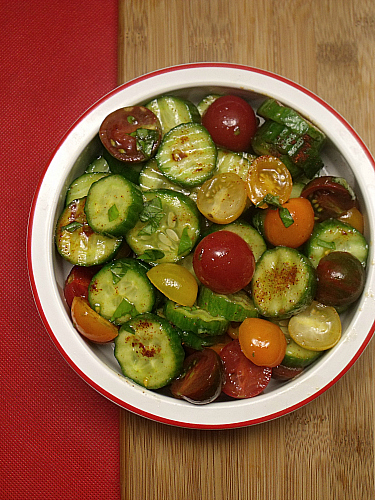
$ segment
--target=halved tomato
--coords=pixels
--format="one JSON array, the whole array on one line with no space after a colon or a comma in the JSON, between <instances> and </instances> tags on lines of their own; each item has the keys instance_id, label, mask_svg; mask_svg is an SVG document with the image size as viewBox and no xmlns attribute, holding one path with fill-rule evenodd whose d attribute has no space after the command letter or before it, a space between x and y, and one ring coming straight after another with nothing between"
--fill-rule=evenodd
<instances>
[{"instance_id":1,"label":"halved tomato","mask_svg":"<svg viewBox=\"0 0 375 500\"><path fill-rule=\"evenodd\" d=\"M96 343L105 343L113 341L118 336L118 328L113 324L104 318L102 317L91 308L87 300L83 297L76 296L73 299L71 310L71 316L73 324L79 333L87 339Z\"/></svg>"}]
</instances>

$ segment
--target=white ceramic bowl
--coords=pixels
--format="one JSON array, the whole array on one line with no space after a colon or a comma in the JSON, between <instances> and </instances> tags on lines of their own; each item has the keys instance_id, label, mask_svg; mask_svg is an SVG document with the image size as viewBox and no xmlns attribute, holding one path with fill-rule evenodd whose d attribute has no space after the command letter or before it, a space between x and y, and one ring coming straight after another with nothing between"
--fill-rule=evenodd
<instances>
[{"instance_id":1,"label":"white ceramic bowl","mask_svg":"<svg viewBox=\"0 0 375 500\"><path fill-rule=\"evenodd\" d=\"M375 221L375 163L368 150L351 126L334 110L317 96L297 84L265 71L236 65L212 63L208 64L192 64L163 69L140 77L115 89L92 106L72 127L58 146L41 180L31 211L28 239L28 262L33 291L39 312L55 345L74 370L92 387L116 404L137 414L161 422L177 426L205 429L217 429L232 428L264 422L286 414L310 402L334 384L353 364L364 350L374 332L375 288L374 253ZM265 95L273 97L294 108L321 128L329 139L324 151L324 160L327 167L326 172L345 177L357 193L364 212L367 239L369 247L366 288L358 304L343 317L343 333L341 341L300 376L286 383L272 382L263 394L251 399L220 402L197 406L146 390L122 376L111 345L100 346L87 343L73 328L63 296L63 283L70 267L56 253L53 237L56 220L63 206L64 195L69 184L97 154L96 136L102 120L115 109L129 105L145 103L158 94L174 93L198 102L206 93L233 93L249 99L256 107Z\"/></svg>"}]
</instances>

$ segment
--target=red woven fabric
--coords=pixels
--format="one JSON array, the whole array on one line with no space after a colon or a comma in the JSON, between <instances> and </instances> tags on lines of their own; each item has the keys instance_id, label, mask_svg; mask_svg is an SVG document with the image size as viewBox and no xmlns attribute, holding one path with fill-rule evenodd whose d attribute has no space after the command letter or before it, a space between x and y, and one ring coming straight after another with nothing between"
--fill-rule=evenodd
<instances>
[{"instance_id":1,"label":"red woven fabric","mask_svg":"<svg viewBox=\"0 0 375 500\"><path fill-rule=\"evenodd\" d=\"M26 262L26 234L29 209L39 179L55 147L70 125L93 103L116 86L117 32L117 0L17 0L1 3L0 58L0 91L1 129L0 137L1 177L1 285L0 398L0 500L7 500L95 500L120 498L118 431L119 409L88 386L65 362L50 339L39 317L31 295Z\"/></svg>"}]
</instances>

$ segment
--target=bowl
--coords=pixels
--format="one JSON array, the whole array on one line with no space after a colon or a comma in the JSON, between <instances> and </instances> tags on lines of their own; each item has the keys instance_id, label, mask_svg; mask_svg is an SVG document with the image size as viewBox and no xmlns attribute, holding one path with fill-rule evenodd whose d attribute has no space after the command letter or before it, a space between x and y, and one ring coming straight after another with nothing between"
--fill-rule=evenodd
<instances>
[{"instance_id":1,"label":"bowl","mask_svg":"<svg viewBox=\"0 0 375 500\"><path fill-rule=\"evenodd\" d=\"M308 90L295 83L275 74L255 68L223 63L202 63L170 67L144 75L116 88L89 108L70 129L57 147L40 181L31 209L28 237L28 264L32 288L38 310L54 344L75 372L103 396L125 409L152 420L180 427L204 429L224 429L253 425L283 416L309 403L324 392L343 376L363 352L374 332L374 299L375 277L374 263L375 213L375 163L364 143L350 125L328 104ZM365 289L360 299L342 318L343 333L340 342L295 379L284 383L271 383L263 393L251 399L214 402L207 405L194 405L158 392L146 390L124 377L113 354L113 346L92 344L84 340L73 327L63 295L63 284L71 266L60 258L55 249L53 235L56 222L64 202L64 195L68 186L99 153L97 136L100 124L107 115L120 107L145 103L155 96L167 93L185 97L197 103L208 93L233 93L250 101L256 109L265 96L274 98L295 109L320 128L327 136L328 140L323 152L324 173L345 177L358 196L365 220L365 236L369 244L369 251Z\"/></svg>"}]
</instances>

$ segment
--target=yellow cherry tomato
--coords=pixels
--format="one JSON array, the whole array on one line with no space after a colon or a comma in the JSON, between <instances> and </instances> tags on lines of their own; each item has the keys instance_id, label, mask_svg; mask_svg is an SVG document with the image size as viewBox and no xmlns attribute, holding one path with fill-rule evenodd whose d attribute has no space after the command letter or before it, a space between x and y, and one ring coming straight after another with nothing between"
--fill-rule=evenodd
<instances>
[{"instance_id":1,"label":"yellow cherry tomato","mask_svg":"<svg viewBox=\"0 0 375 500\"><path fill-rule=\"evenodd\" d=\"M147 275L153 285L165 295L169 299L181 305L190 307L193 306L196 300L198 291L198 285L196 280L189 270L179 264L171 263L161 263L151 268L147 273Z\"/></svg>"},{"instance_id":2,"label":"yellow cherry tomato","mask_svg":"<svg viewBox=\"0 0 375 500\"><path fill-rule=\"evenodd\" d=\"M274 367L279 365L282 361L285 355L287 344L286 338L280 327L274 323L260 318L247 318L241 324L239 328L239 340L242 352L255 364L259 366Z\"/></svg>"},{"instance_id":3,"label":"yellow cherry tomato","mask_svg":"<svg viewBox=\"0 0 375 500\"><path fill-rule=\"evenodd\" d=\"M80 334L89 340L96 343L105 343L110 342L116 338L118 334L118 328L91 308L86 298L79 296L74 296L71 307L71 316L73 324Z\"/></svg>"},{"instance_id":4,"label":"yellow cherry tomato","mask_svg":"<svg viewBox=\"0 0 375 500\"><path fill-rule=\"evenodd\" d=\"M199 189L197 197L197 206L200 212L209 220L215 223L222 224L226 224L235 220L241 215L245 208L248 200L246 186L245 182L234 172L218 174L205 182Z\"/></svg>"},{"instance_id":5,"label":"yellow cherry tomato","mask_svg":"<svg viewBox=\"0 0 375 500\"><path fill-rule=\"evenodd\" d=\"M277 158L272 156L265 155L257 158L252 162L247 176L247 185L248 195L251 201L256 205L260 204L259 208L268 208L267 202L262 203L266 195L278 197L278 201L281 205L288 200L291 194L293 185L291 174L285 165Z\"/></svg>"},{"instance_id":6,"label":"yellow cherry tomato","mask_svg":"<svg viewBox=\"0 0 375 500\"><path fill-rule=\"evenodd\" d=\"M364 219L362 213L355 207L353 207L348 210L340 215L340 216L336 218L341 221L349 224L356 229L362 233L364 232Z\"/></svg>"},{"instance_id":7,"label":"yellow cherry tomato","mask_svg":"<svg viewBox=\"0 0 375 500\"><path fill-rule=\"evenodd\" d=\"M291 318L288 325L288 330L291 337L297 344L304 348L314 351L321 351L329 349L336 345L340 339L342 330L341 321L339 315L334 307L324 305L314 301L308 308Z\"/></svg>"}]
</instances>

